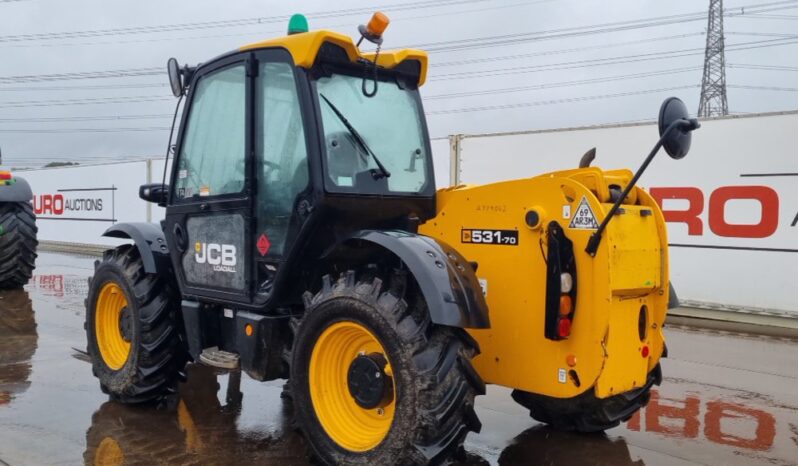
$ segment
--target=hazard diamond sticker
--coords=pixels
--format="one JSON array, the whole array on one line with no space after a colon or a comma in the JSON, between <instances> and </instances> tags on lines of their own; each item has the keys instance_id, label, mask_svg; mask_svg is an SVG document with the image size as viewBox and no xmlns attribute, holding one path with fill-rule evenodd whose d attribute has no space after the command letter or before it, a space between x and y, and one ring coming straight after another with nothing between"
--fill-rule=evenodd
<instances>
[{"instance_id":1,"label":"hazard diamond sticker","mask_svg":"<svg viewBox=\"0 0 798 466\"><path fill-rule=\"evenodd\" d=\"M574 229L586 229L593 230L598 229L599 225L593 212L585 196L583 196L578 206L572 216L569 228Z\"/></svg>"},{"instance_id":2,"label":"hazard diamond sticker","mask_svg":"<svg viewBox=\"0 0 798 466\"><path fill-rule=\"evenodd\" d=\"M267 253L271 246L270 242L265 234L261 234L256 244L257 249L261 256L263 256Z\"/></svg>"}]
</instances>

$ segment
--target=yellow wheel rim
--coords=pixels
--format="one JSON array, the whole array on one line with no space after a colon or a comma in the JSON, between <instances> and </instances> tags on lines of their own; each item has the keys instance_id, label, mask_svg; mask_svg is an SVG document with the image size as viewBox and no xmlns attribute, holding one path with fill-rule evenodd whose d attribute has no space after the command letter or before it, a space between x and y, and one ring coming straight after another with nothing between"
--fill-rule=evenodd
<instances>
[{"instance_id":1,"label":"yellow wheel rim","mask_svg":"<svg viewBox=\"0 0 798 466\"><path fill-rule=\"evenodd\" d=\"M122 449L115 440L109 437L105 437L100 443L95 453L95 459L94 464L97 466L116 466L124 464L124 455Z\"/></svg>"},{"instance_id":2,"label":"yellow wheel rim","mask_svg":"<svg viewBox=\"0 0 798 466\"><path fill-rule=\"evenodd\" d=\"M95 311L95 327L98 347L105 363L111 370L118 370L123 367L130 353L130 341L125 339L122 333L120 322L123 310L129 305L127 299L121 288L116 283L110 282L103 285L96 302Z\"/></svg>"},{"instance_id":3,"label":"yellow wheel rim","mask_svg":"<svg viewBox=\"0 0 798 466\"><path fill-rule=\"evenodd\" d=\"M394 417L396 390L393 381L394 395L388 404L380 408L366 409L358 405L350 393L348 385L348 372L350 365L359 355L377 353L382 355L388 363L383 372L392 377L390 361L384 349L372 332L361 325L353 322L338 322L325 329L316 342L310 359L309 378L310 394L314 410L322 426L331 439L344 449L359 452L368 451L379 445L389 432Z\"/></svg>"}]
</instances>

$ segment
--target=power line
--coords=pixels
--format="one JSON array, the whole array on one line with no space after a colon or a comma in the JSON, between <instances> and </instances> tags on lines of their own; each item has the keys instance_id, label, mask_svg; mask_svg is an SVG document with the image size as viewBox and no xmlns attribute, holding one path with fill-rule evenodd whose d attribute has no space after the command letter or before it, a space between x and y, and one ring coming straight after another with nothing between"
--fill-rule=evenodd
<instances>
[{"instance_id":1,"label":"power line","mask_svg":"<svg viewBox=\"0 0 798 466\"><path fill-rule=\"evenodd\" d=\"M430 52L455 51L496 46L505 46L516 43L576 37L590 35L624 31L697 21L704 21L706 17L706 12L696 12L683 14L671 15L582 26L532 32L526 32L453 40L408 45L409 48L420 48ZM798 8L798 0L788 0L784 2L775 2L770 5L779 5L790 4L786 6L772 6L767 10L780 9ZM750 9L761 8L763 5L749 5L744 7Z\"/></svg>"},{"instance_id":2,"label":"power line","mask_svg":"<svg viewBox=\"0 0 798 466\"><path fill-rule=\"evenodd\" d=\"M657 52L593 59L589 59L558 63L502 68L491 70L476 70L434 75L427 80L431 81L461 79L476 77L490 77L511 74L586 68L594 66L603 66L682 57L700 55L704 53L704 48L694 48L671 51ZM798 42L798 34L795 39L778 39L754 41L730 45L727 51L735 51L794 44Z\"/></svg>"},{"instance_id":3,"label":"power line","mask_svg":"<svg viewBox=\"0 0 798 466\"><path fill-rule=\"evenodd\" d=\"M435 52L436 45L442 51L449 43L452 50L459 50L463 46L471 48L495 45L494 41L501 40L504 45L514 37L515 41L544 40L569 37L587 34L594 34L608 32L614 32L618 29L596 29L609 26L627 27L631 25L636 28L643 27L652 27L652 21L664 19L673 22L682 22L686 19L697 20L703 20L704 13L689 13L691 14L674 15L586 26L516 34L446 41L416 45ZM149 68L141 68L105 71L66 73L43 75L14 76L0 77L0 84L7 83L50 81L68 79L96 79L103 78L160 75L162 71L160 67L153 67ZM556 33L560 36L540 36L543 35ZM776 2L768 5L781 5L785 2ZM795 4L797 0L789 0L789 4ZM744 8L751 8L758 7L749 5ZM793 7L798 8L798 4Z\"/></svg>"},{"instance_id":4,"label":"power line","mask_svg":"<svg viewBox=\"0 0 798 466\"><path fill-rule=\"evenodd\" d=\"M198 22L166 24L150 26L141 26L91 30L20 34L0 36L0 43L45 40L81 38L117 35L145 34L177 31L209 29L286 22L290 19L290 15L278 15L272 16ZM378 9L397 11L443 7L464 4L482 3L489 0L428 0L422 1L378 5ZM374 4L355 8L312 12L304 16L315 18L329 18L343 16L360 15L375 8Z\"/></svg>"},{"instance_id":5,"label":"power line","mask_svg":"<svg viewBox=\"0 0 798 466\"><path fill-rule=\"evenodd\" d=\"M528 58L542 56L555 55L592 50L605 50L603 49L653 42L671 40L704 35L704 32L694 32L696 33L679 34L638 40L634 40L605 44L589 46L576 47L565 49L519 54L467 59L444 62L430 63L428 67L433 68L464 65L506 60Z\"/></svg>"},{"instance_id":6,"label":"power line","mask_svg":"<svg viewBox=\"0 0 798 466\"><path fill-rule=\"evenodd\" d=\"M169 87L167 83L148 83L134 84L129 84L88 85L62 86L45 86L23 87L0 87L0 92L27 92L50 91L92 90L98 90L111 89L109 90L126 89L155 88Z\"/></svg>"},{"instance_id":7,"label":"power line","mask_svg":"<svg viewBox=\"0 0 798 466\"><path fill-rule=\"evenodd\" d=\"M0 84L10 83L31 82L38 82L64 80L94 79L145 76L162 75L164 72L162 67L151 67L147 68L135 68L115 70L91 71L61 73L29 75L0 76Z\"/></svg>"},{"instance_id":8,"label":"power line","mask_svg":"<svg viewBox=\"0 0 798 466\"><path fill-rule=\"evenodd\" d=\"M697 85L686 85L681 86L619 93L567 98L509 104L503 104L473 107L439 110L426 112L427 115L435 115L483 111L502 110L536 106L540 106L579 102L615 98L656 93L695 88L700 87Z\"/></svg>"},{"instance_id":9,"label":"power line","mask_svg":"<svg viewBox=\"0 0 798 466\"><path fill-rule=\"evenodd\" d=\"M172 117L172 114L154 114L150 115L120 115L98 116L78 116L56 117L40 117L6 118L0 118L0 123L30 123L34 122L41 123L85 122L88 121L112 121L131 120L154 119L167 119Z\"/></svg>"},{"instance_id":10,"label":"power line","mask_svg":"<svg viewBox=\"0 0 798 466\"><path fill-rule=\"evenodd\" d=\"M130 97L114 97L92 98L78 99L56 100L28 101L17 101L0 103L0 109L11 108L34 107L64 106L79 105L113 104L151 102L159 101L174 100L172 97L156 96L132 96Z\"/></svg>"},{"instance_id":11,"label":"power line","mask_svg":"<svg viewBox=\"0 0 798 466\"><path fill-rule=\"evenodd\" d=\"M531 90L540 90L553 88L575 86L589 84L612 82L630 79L637 79L681 73L700 70L702 68L694 67L672 69L633 74L628 74L579 80L566 81L536 85L499 89L493 89L434 95L424 97L425 101L457 98L489 95L519 92Z\"/></svg>"},{"instance_id":12,"label":"power line","mask_svg":"<svg viewBox=\"0 0 798 466\"><path fill-rule=\"evenodd\" d=\"M798 88L790 87L761 86L747 85L728 85L727 87L731 88L740 89L754 90L777 91L794 92L798 92Z\"/></svg>"},{"instance_id":13,"label":"power line","mask_svg":"<svg viewBox=\"0 0 798 466\"><path fill-rule=\"evenodd\" d=\"M798 71L798 67L794 67L775 65L768 65L746 64L727 64L726 66L729 68L735 68L757 70L785 71Z\"/></svg>"},{"instance_id":14,"label":"power line","mask_svg":"<svg viewBox=\"0 0 798 466\"><path fill-rule=\"evenodd\" d=\"M33 133L48 134L71 133L104 133L127 132L140 132L163 131L169 131L171 127L132 127L130 128L97 128L47 129L43 129L39 128L35 129L0 129L0 133Z\"/></svg>"},{"instance_id":15,"label":"power line","mask_svg":"<svg viewBox=\"0 0 798 466\"><path fill-rule=\"evenodd\" d=\"M271 34L283 34L285 29L241 32L224 34L163 37L153 37L145 39L119 40L83 42L60 42L47 45L51 47L61 47L127 44L185 40L212 39L234 37L244 37L256 35L262 37ZM392 16L391 20L395 23L409 20L433 18L443 16L449 17L456 15L474 13L492 10L511 8L536 4L554 2L560 0L542 0L528 1L511 4L503 4L474 9L454 10L438 13L429 13L422 15L396 17ZM36 44L15 43L6 46L32 48L41 46ZM333 29L343 27L352 27L351 21L344 24L326 25L325 28Z\"/></svg>"}]
</instances>

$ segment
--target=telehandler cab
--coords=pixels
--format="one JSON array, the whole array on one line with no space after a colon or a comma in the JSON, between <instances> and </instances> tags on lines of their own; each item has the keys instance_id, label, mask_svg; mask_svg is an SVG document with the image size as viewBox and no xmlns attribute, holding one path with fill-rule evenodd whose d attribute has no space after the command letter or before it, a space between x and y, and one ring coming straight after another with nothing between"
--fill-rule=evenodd
<instances>
[{"instance_id":1,"label":"telehandler cab","mask_svg":"<svg viewBox=\"0 0 798 466\"><path fill-rule=\"evenodd\" d=\"M104 235L134 242L108 251L96 265L85 306L88 350L102 390L123 403L146 402L173 393L188 361L245 372L256 380L289 379L285 389L293 404L296 421L317 457L329 464L439 464L458 452L468 432L481 430L473 402L489 382L514 389L513 396L536 419L562 429L590 432L615 427L647 402L650 388L661 381L659 360L665 350L662 329L669 298L667 241L664 219L656 202L634 183L662 145L677 159L689 149L690 132L698 126L679 99L667 99L660 114L660 140L638 173L587 167L481 186L456 186L435 191L431 150L419 92L427 73L427 54L418 50L379 51L387 18L379 12L360 30L362 38L378 45L376 52L362 53L350 37L326 30L309 31L303 16L292 17L287 36L248 45L192 68L169 61L168 69L174 94L187 100L176 139L170 182L142 185L139 197L167 208L162 224L117 224Z\"/></svg>"}]
</instances>

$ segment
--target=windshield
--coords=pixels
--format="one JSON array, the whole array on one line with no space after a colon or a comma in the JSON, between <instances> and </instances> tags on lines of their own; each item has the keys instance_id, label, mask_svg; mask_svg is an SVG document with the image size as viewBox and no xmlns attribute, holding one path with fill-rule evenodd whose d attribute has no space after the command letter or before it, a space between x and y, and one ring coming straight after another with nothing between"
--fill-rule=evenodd
<instances>
[{"instance_id":1,"label":"windshield","mask_svg":"<svg viewBox=\"0 0 798 466\"><path fill-rule=\"evenodd\" d=\"M401 89L394 81L380 81L375 97L366 97L361 90L363 77L334 74L318 79L316 86L321 110L326 156L326 170L325 185L329 191L377 193L418 193L425 190L431 177L428 168L422 113L414 90Z\"/></svg>"}]
</instances>

